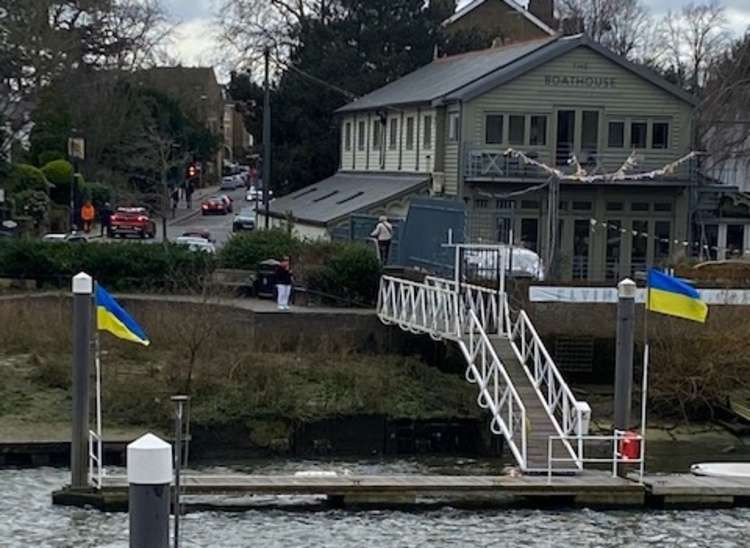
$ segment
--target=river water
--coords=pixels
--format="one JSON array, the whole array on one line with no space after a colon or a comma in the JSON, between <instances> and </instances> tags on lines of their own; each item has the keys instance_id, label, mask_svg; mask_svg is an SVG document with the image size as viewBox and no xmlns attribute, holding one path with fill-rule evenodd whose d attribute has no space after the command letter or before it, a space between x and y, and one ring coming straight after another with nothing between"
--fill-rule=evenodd
<instances>
[{"instance_id":1,"label":"river water","mask_svg":"<svg viewBox=\"0 0 750 548\"><path fill-rule=\"evenodd\" d=\"M466 510L442 507L419 511L358 511L330 510L314 504L308 511L299 511L299 505L312 497L273 499L277 502L294 504L294 509L273 508L238 512L195 512L182 517L182 547L375 547L379 548L398 547L486 546L501 547L638 547L642 546L691 548L696 547L726 548L750 546L750 509L687 511L595 511L587 509L539 510L522 509ZM66 469L39 468L19 470L0 470L0 547L128 547L128 515L123 513L106 514L97 511L52 506L50 493L70 480ZM260 473L291 473L298 470L323 469L358 474L417 473L421 472L444 473L457 466L465 473L494 473L496 464L472 461L432 462L395 461L391 462L320 463L304 462L259 463L201 470L210 473L234 471Z\"/></svg>"}]
</instances>

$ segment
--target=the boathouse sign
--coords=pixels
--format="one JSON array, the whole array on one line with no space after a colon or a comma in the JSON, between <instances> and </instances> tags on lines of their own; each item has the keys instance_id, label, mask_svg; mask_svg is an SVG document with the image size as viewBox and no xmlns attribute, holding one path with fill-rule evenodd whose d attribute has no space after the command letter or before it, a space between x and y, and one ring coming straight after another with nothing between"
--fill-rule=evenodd
<instances>
[{"instance_id":1,"label":"the boathouse sign","mask_svg":"<svg viewBox=\"0 0 750 548\"><path fill-rule=\"evenodd\" d=\"M610 77L587 75L545 75L544 77L546 86L551 87L574 88L601 89L608 89L616 87L616 78Z\"/></svg>"}]
</instances>

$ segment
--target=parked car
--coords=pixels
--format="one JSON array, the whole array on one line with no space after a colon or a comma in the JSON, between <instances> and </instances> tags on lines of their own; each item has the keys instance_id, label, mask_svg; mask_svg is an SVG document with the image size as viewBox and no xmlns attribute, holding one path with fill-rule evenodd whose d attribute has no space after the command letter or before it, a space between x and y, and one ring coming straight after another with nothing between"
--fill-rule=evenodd
<instances>
[{"instance_id":1,"label":"parked car","mask_svg":"<svg viewBox=\"0 0 750 548\"><path fill-rule=\"evenodd\" d=\"M156 234L156 224L150 218L145 207L119 207L110 218L110 226L108 232L108 236L114 238L120 236L134 235L143 238L154 238Z\"/></svg>"},{"instance_id":2,"label":"parked car","mask_svg":"<svg viewBox=\"0 0 750 548\"><path fill-rule=\"evenodd\" d=\"M223 177L220 187L221 190L235 190L244 186L244 180L240 174L235 174L233 175L228 175Z\"/></svg>"},{"instance_id":3,"label":"parked car","mask_svg":"<svg viewBox=\"0 0 750 548\"><path fill-rule=\"evenodd\" d=\"M185 237L195 237L204 239L210 242L214 242L214 240L211 236L210 232L208 230L197 228L199 229L192 229L183 233L182 236Z\"/></svg>"},{"instance_id":4,"label":"parked car","mask_svg":"<svg viewBox=\"0 0 750 548\"><path fill-rule=\"evenodd\" d=\"M186 246L192 251L196 251L214 254L216 253L215 245L211 242L203 238L186 236L181 236L176 239L176 244Z\"/></svg>"},{"instance_id":5,"label":"parked car","mask_svg":"<svg viewBox=\"0 0 750 548\"><path fill-rule=\"evenodd\" d=\"M232 199L225 195L219 195L215 196L209 197L202 202L201 207L202 213L203 215L216 214L220 214L225 215L232 212Z\"/></svg>"},{"instance_id":6,"label":"parked car","mask_svg":"<svg viewBox=\"0 0 750 548\"><path fill-rule=\"evenodd\" d=\"M263 190L262 186L254 185L246 192L246 196L245 198L247 202L262 201L263 199ZM273 191L269 189L269 199L273 198Z\"/></svg>"},{"instance_id":7,"label":"parked car","mask_svg":"<svg viewBox=\"0 0 750 548\"><path fill-rule=\"evenodd\" d=\"M233 232L237 232L245 230L254 230L256 227L256 218L255 211L251 208L243 208L235 216L233 222Z\"/></svg>"},{"instance_id":8,"label":"parked car","mask_svg":"<svg viewBox=\"0 0 750 548\"><path fill-rule=\"evenodd\" d=\"M78 232L72 232L70 233L51 233L45 234L42 238L43 241L61 242L78 243L87 243L88 239L86 235Z\"/></svg>"}]
</instances>

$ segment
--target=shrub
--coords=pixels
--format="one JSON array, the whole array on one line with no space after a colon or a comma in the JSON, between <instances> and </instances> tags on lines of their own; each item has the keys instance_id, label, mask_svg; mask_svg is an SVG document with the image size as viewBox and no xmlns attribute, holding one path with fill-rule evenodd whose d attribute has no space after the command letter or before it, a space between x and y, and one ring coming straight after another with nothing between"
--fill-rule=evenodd
<instances>
[{"instance_id":1,"label":"shrub","mask_svg":"<svg viewBox=\"0 0 750 548\"><path fill-rule=\"evenodd\" d=\"M381 271L381 267L378 259L373 250L361 244L341 244L324 264L310 270L307 274L307 283L310 288L319 291L365 303L371 303L376 299Z\"/></svg>"},{"instance_id":2,"label":"shrub","mask_svg":"<svg viewBox=\"0 0 750 548\"><path fill-rule=\"evenodd\" d=\"M47 193L37 190L25 190L15 194L13 198L15 203L16 214L27 216L33 219L36 226L43 224L47 219L48 215L49 199Z\"/></svg>"},{"instance_id":3,"label":"shrub","mask_svg":"<svg viewBox=\"0 0 750 548\"><path fill-rule=\"evenodd\" d=\"M58 204L68 204L70 199L70 189L71 179L73 175L73 167L69 162L63 159L54 160L44 165L41 169L42 173L46 176L47 180L56 186L50 190L50 195L53 201Z\"/></svg>"},{"instance_id":4,"label":"shrub","mask_svg":"<svg viewBox=\"0 0 750 548\"><path fill-rule=\"evenodd\" d=\"M0 243L0 276L35 279L58 284L67 284L71 276L80 271L87 272L104 285L114 290L159 290L182 291L199 289L205 277L214 267L214 258L206 254L193 252L184 247L173 245L143 245L139 243L87 244L74 244L24 239L9 239Z\"/></svg>"},{"instance_id":5,"label":"shrub","mask_svg":"<svg viewBox=\"0 0 750 548\"><path fill-rule=\"evenodd\" d=\"M255 269L260 262L270 258L279 259L285 255L296 256L302 244L286 232L281 230L269 230L267 231L257 231L232 237L223 248L220 255L221 264L226 268L247 269Z\"/></svg>"},{"instance_id":6,"label":"shrub","mask_svg":"<svg viewBox=\"0 0 750 548\"><path fill-rule=\"evenodd\" d=\"M13 194L29 190L37 190L47 193L47 179L41 170L31 165L25 164L15 164L8 179L9 183L7 187L9 194Z\"/></svg>"},{"instance_id":7,"label":"shrub","mask_svg":"<svg viewBox=\"0 0 750 548\"><path fill-rule=\"evenodd\" d=\"M39 154L38 162L40 166L45 166L51 162L59 160L64 160L65 156L60 152L56 150L48 150Z\"/></svg>"}]
</instances>

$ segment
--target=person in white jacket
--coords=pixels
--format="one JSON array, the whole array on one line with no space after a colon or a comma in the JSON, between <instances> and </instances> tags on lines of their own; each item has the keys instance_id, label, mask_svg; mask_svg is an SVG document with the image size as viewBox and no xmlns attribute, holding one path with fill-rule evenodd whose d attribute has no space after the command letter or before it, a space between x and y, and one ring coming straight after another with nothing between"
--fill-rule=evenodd
<instances>
[{"instance_id":1,"label":"person in white jacket","mask_svg":"<svg viewBox=\"0 0 750 548\"><path fill-rule=\"evenodd\" d=\"M393 234L393 228L386 216L380 216L379 221L375 228L371 234L371 237L377 240L378 247L381 263L385 265L388 261L391 242Z\"/></svg>"}]
</instances>

